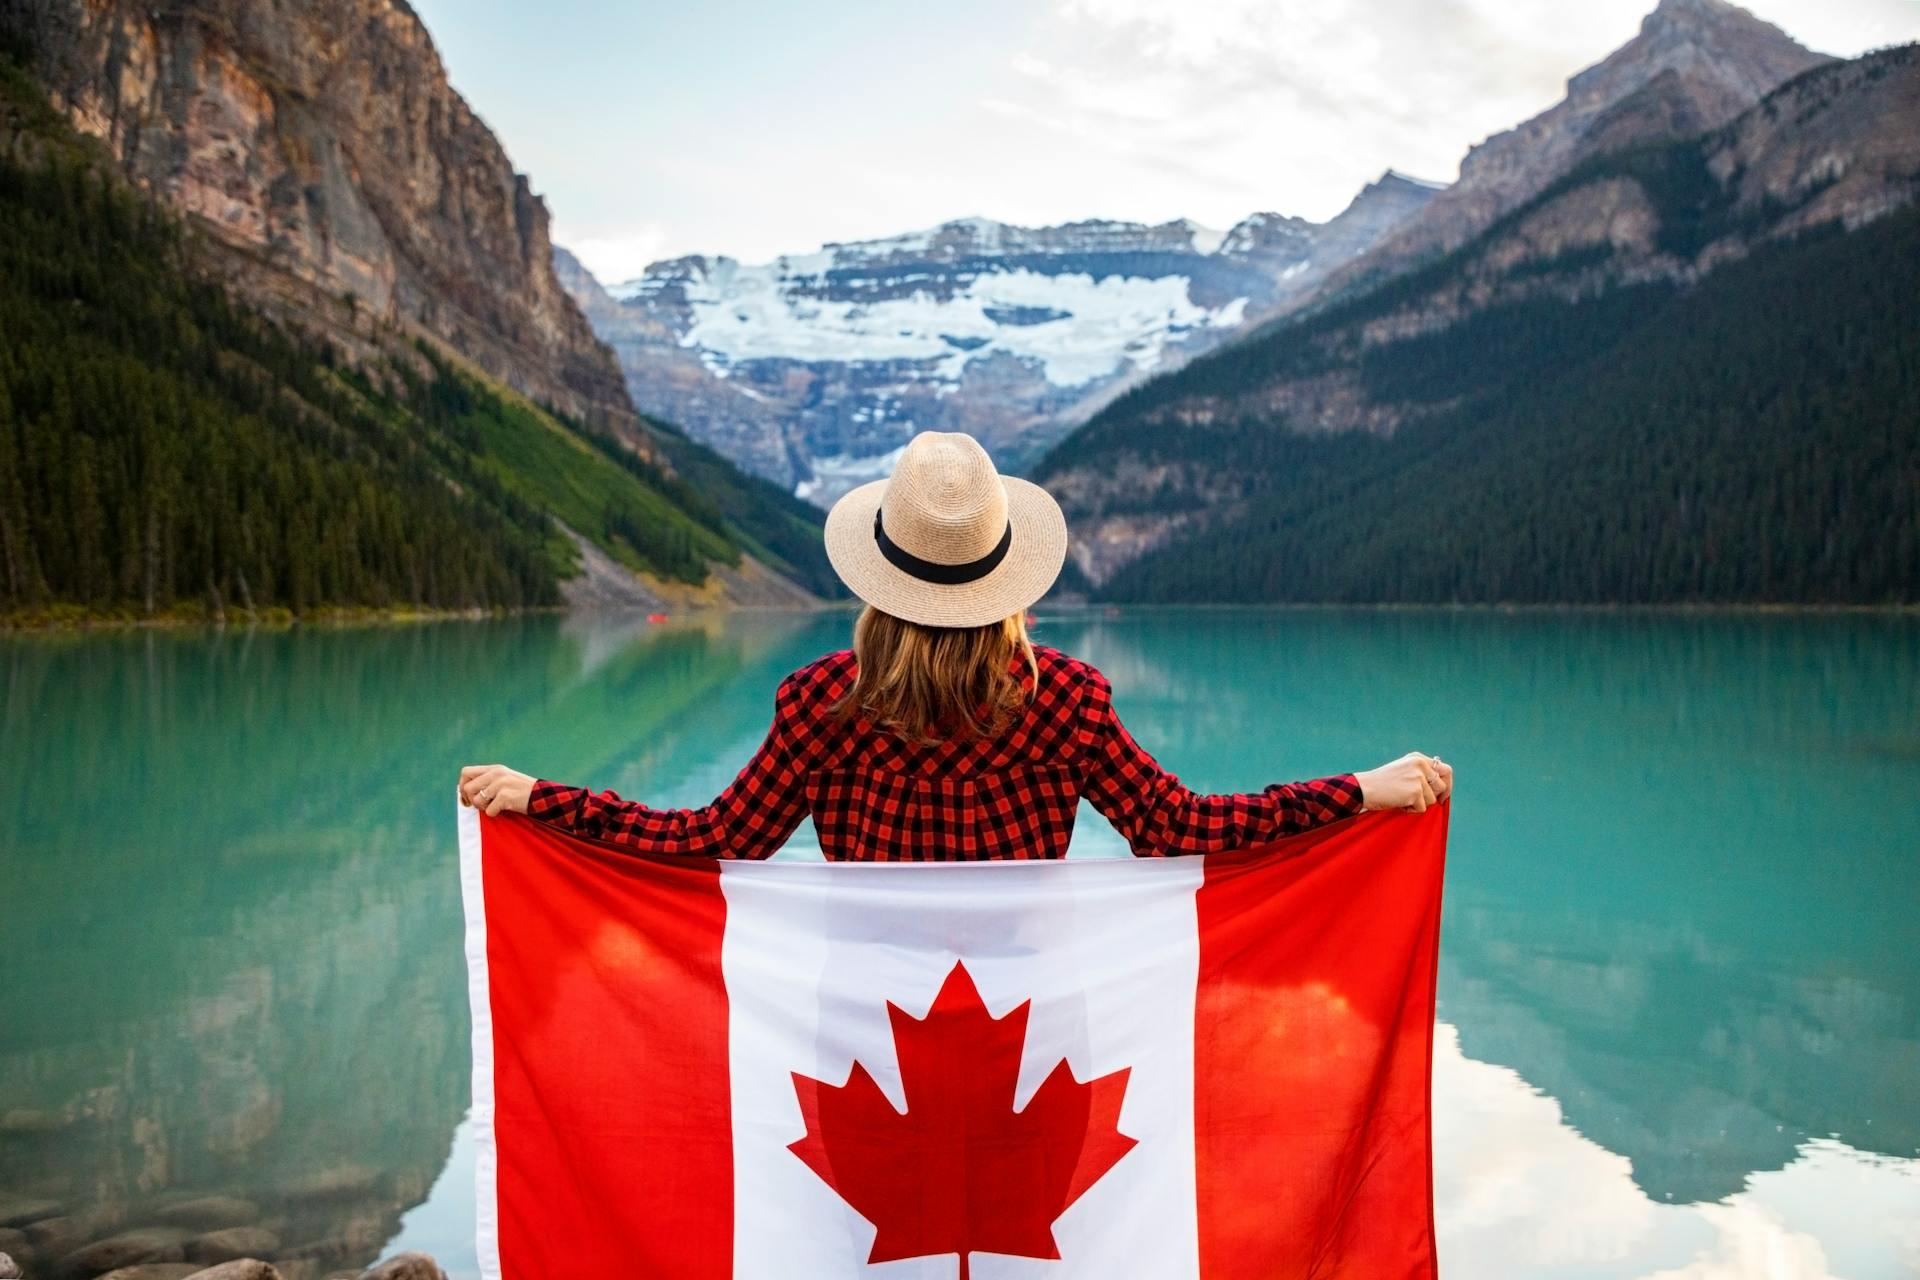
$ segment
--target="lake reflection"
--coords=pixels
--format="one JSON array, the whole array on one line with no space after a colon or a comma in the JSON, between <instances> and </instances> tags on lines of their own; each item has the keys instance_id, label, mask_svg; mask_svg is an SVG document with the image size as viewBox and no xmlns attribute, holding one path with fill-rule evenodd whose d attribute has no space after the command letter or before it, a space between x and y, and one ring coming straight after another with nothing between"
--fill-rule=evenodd
<instances>
[{"instance_id":1,"label":"lake reflection","mask_svg":"<svg viewBox=\"0 0 1920 1280\"><path fill-rule=\"evenodd\" d=\"M1442 754L1459 769L1444 926L1436 1071L1437 1210L1448 1274L1467 1277L1892 1277L1920 1272L1920 619L1892 617L1298 610L1046 616L1036 635L1100 664L1135 735L1193 785L1226 790L1364 766L1413 747ZM845 639L849 618L745 615L695 625L547 618L359 630L0 637L0 1223L25 1211L48 1250L176 1214L180 1199L240 1194L278 1238L291 1276L363 1264L385 1248L424 1247L471 1273L471 1154L465 1141L467 1026L450 788L458 763L488 759L665 803L703 803L732 777L765 730L778 677ZM1084 809L1076 856L1122 853L1120 840ZM819 856L806 826L785 856Z\"/></svg>"}]
</instances>

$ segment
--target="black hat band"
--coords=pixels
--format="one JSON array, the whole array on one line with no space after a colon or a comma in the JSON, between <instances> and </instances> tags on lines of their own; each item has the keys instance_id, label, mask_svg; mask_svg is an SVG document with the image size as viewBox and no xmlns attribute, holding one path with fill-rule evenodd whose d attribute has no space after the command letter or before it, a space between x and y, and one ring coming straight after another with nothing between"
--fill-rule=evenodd
<instances>
[{"instance_id":1,"label":"black hat band","mask_svg":"<svg viewBox=\"0 0 1920 1280\"><path fill-rule=\"evenodd\" d=\"M997 545L985 555L975 560L958 564L946 564L925 560L910 553L891 540L883 529L881 510L876 509L874 521L874 538L883 557L900 570L917 579L939 585L959 585L979 580L989 574L1003 562L1010 550L1012 533L1010 520Z\"/></svg>"}]
</instances>

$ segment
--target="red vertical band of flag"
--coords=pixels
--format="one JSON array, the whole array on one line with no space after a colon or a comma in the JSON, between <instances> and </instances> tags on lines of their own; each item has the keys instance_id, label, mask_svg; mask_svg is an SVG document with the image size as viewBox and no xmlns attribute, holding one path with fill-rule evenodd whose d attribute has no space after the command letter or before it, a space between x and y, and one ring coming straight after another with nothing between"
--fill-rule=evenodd
<instances>
[{"instance_id":1,"label":"red vertical band of flag","mask_svg":"<svg viewBox=\"0 0 1920 1280\"><path fill-rule=\"evenodd\" d=\"M484 828L485 951L490 1019L499 1266L505 1277L656 1276L690 1280L730 1277L733 1195L727 1001L720 965L725 912L717 862L628 858L515 817L477 820Z\"/></svg>"},{"instance_id":2,"label":"red vertical band of flag","mask_svg":"<svg viewBox=\"0 0 1920 1280\"><path fill-rule=\"evenodd\" d=\"M1285 1276L1379 1280L1424 1280L1437 1274L1432 1213L1430 1098L1435 987L1448 805L1418 815L1372 814L1295 838L1272 850L1209 859L1197 902L1200 960L1195 1008L1195 1130L1200 1274L1210 1280L1262 1280Z\"/></svg>"}]
</instances>

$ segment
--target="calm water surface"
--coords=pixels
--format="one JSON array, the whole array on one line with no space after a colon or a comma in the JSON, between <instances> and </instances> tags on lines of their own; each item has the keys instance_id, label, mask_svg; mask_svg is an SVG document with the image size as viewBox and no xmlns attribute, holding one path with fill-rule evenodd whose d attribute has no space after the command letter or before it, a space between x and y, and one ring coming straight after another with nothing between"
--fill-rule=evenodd
<instances>
[{"instance_id":1,"label":"calm water surface","mask_svg":"<svg viewBox=\"0 0 1920 1280\"><path fill-rule=\"evenodd\" d=\"M1220 791L1367 766L1414 747L1443 755L1459 769L1444 924L1435 1092L1438 1225L1452 1277L1849 1278L1920 1276L1920 620L1909 617L1203 610L1043 617L1037 637L1097 662L1134 734L1192 785ZM467 1028L451 790L457 765L487 759L661 803L701 803L724 786L760 739L780 675L845 640L847 617L742 617L699 625L546 619L295 633L0 637L0 1215L62 1213L40 1236L79 1239L164 1218L183 1196L243 1194L310 1274L417 1246L472 1274ZM1083 810L1076 857L1124 851L1095 813ZM818 856L807 826L785 856Z\"/></svg>"}]
</instances>

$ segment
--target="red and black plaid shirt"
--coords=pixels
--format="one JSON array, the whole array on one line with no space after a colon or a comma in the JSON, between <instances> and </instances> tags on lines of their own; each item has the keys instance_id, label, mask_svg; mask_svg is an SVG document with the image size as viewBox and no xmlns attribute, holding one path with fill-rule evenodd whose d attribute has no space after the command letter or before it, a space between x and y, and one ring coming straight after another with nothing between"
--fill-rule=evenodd
<instances>
[{"instance_id":1,"label":"red and black plaid shirt","mask_svg":"<svg viewBox=\"0 0 1920 1280\"><path fill-rule=\"evenodd\" d=\"M700 809L655 809L605 793L540 779L532 788L528 816L578 834L650 852L761 859L775 852L810 812L828 860L881 861L1059 858L1065 854L1082 795L1111 822L1138 856L1201 854L1263 843L1357 813L1362 809L1361 787L1352 773L1299 783L1272 785L1255 794L1197 795L1138 746L1113 712L1108 681L1094 667L1049 648L1036 647L1038 684L1020 661L1022 687L1033 690L1022 714L996 738L915 746L859 717L843 721L830 712L855 679L852 651L829 654L791 674L779 685L772 728L759 750L720 796Z\"/></svg>"}]
</instances>

